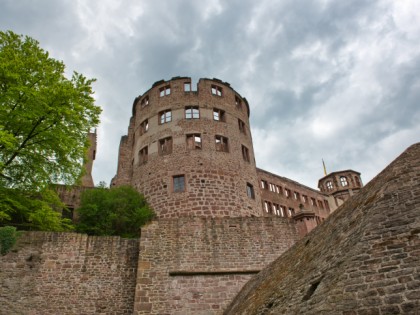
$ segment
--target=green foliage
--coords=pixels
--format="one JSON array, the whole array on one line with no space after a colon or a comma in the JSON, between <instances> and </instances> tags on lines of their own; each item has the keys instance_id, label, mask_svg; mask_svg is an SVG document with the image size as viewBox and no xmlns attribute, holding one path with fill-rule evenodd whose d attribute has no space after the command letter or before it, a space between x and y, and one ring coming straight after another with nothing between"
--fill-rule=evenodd
<instances>
[{"instance_id":1,"label":"green foliage","mask_svg":"<svg viewBox=\"0 0 420 315\"><path fill-rule=\"evenodd\" d=\"M15 227L10 226L6 226L4 227L0 227L0 255L4 255L10 251L10 250L16 242L18 236L18 232L17 232Z\"/></svg>"},{"instance_id":2,"label":"green foliage","mask_svg":"<svg viewBox=\"0 0 420 315\"><path fill-rule=\"evenodd\" d=\"M61 218L60 210L64 208L64 204L60 200L55 191L47 189L35 193L16 189L11 189L0 187L0 225L7 224L17 226L22 229L30 230L53 231L70 231L74 229L71 220Z\"/></svg>"},{"instance_id":3,"label":"green foliage","mask_svg":"<svg viewBox=\"0 0 420 315\"><path fill-rule=\"evenodd\" d=\"M64 75L65 67L63 62L50 58L48 53L42 49L37 41L29 37L25 37L9 32L0 32L0 186L12 188L39 190L51 183L58 183L73 184L80 176L83 171L82 163L85 157L89 143L87 137L88 132L98 124L101 110L94 103L93 92L91 86L95 80L86 78L82 75L75 72L69 80ZM44 214L33 216L33 220L38 221ZM9 215L3 213L3 221Z\"/></svg>"},{"instance_id":4,"label":"green foliage","mask_svg":"<svg viewBox=\"0 0 420 315\"><path fill-rule=\"evenodd\" d=\"M79 222L77 226L77 230L91 235L118 235L124 237L139 237L139 228L154 217L154 212L148 205L143 195L139 194L135 189L129 186L123 186L110 189L102 187L84 191L81 198L81 206L77 211L79 215Z\"/></svg>"}]
</instances>

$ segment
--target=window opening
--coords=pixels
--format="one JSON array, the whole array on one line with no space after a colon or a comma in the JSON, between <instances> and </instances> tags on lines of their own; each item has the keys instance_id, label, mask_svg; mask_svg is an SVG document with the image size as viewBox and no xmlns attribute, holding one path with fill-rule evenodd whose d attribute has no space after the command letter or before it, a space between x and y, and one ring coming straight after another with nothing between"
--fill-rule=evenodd
<instances>
[{"instance_id":1,"label":"window opening","mask_svg":"<svg viewBox=\"0 0 420 315\"><path fill-rule=\"evenodd\" d=\"M253 185L252 185L249 183L248 182L246 186L247 192L247 194L249 198L255 199L255 197Z\"/></svg>"},{"instance_id":2,"label":"window opening","mask_svg":"<svg viewBox=\"0 0 420 315\"><path fill-rule=\"evenodd\" d=\"M197 106L190 106L185 108L185 118L188 119L199 119L200 117L199 111L199 107Z\"/></svg>"},{"instance_id":3,"label":"window opening","mask_svg":"<svg viewBox=\"0 0 420 315\"><path fill-rule=\"evenodd\" d=\"M268 186L267 181L263 180L261 180L261 188L264 189L268 189Z\"/></svg>"},{"instance_id":4,"label":"window opening","mask_svg":"<svg viewBox=\"0 0 420 315\"><path fill-rule=\"evenodd\" d=\"M172 114L171 110L164 110L166 111L161 111L159 114L159 124L163 124L166 123L171 122L172 118Z\"/></svg>"},{"instance_id":5,"label":"window opening","mask_svg":"<svg viewBox=\"0 0 420 315\"><path fill-rule=\"evenodd\" d=\"M214 95L218 96L222 96L222 88L218 86L214 85L212 85L211 88L211 93Z\"/></svg>"},{"instance_id":6,"label":"window opening","mask_svg":"<svg viewBox=\"0 0 420 315\"><path fill-rule=\"evenodd\" d=\"M331 181L328 181L326 182L327 190L333 190L333 185Z\"/></svg>"},{"instance_id":7,"label":"window opening","mask_svg":"<svg viewBox=\"0 0 420 315\"><path fill-rule=\"evenodd\" d=\"M216 150L216 151L227 152L228 152L228 138L221 136L215 136Z\"/></svg>"},{"instance_id":8,"label":"window opening","mask_svg":"<svg viewBox=\"0 0 420 315\"><path fill-rule=\"evenodd\" d=\"M148 158L148 148L147 146L145 147L139 151L139 164L143 164L147 162Z\"/></svg>"},{"instance_id":9,"label":"window opening","mask_svg":"<svg viewBox=\"0 0 420 315\"><path fill-rule=\"evenodd\" d=\"M185 176L183 175L175 175L177 176L173 176L173 191L176 192L184 192L185 190Z\"/></svg>"},{"instance_id":10,"label":"window opening","mask_svg":"<svg viewBox=\"0 0 420 315\"><path fill-rule=\"evenodd\" d=\"M187 148L191 150L197 149L201 149L202 148L202 144L201 135L199 134L191 134L186 136L187 138Z\"/></svg>"},{"instance_id":11,"label":"window opening","mask_svg":"<svg viewBox=\"0 0 420 315\"><path fill-rule=\"evenodd\" d=\"M242 107L242 103L241 99L237 96L235 96L235 104L238 110L239 108L241 111Z\"/></svg>"},{"instance_id":12,"label":"window opening","mask_svg":"<svg viewBox=\"0 0 420 315\"><path fill-rule=\"evenodd\" d=\"M148 119L144 120L140 125L140 135L142 135L148 131L149 124L148 123Z\"/></svg>"},{"instance_id":13,"label":"window opening","mask_svg":"<svg viewBox=\"0 0 420 315\"><path fill-rule=\"evenodd\" d=\"M246 126L244 122L242 120L238 119L238 123L239 129L241 133L246 134Z\"/></svg>"},{"instance_id":14,"label":"window opening","mask_svg":"<svg viewBox=\"0 0 420 315\"><path fill-rule=\"evenodd\" d=\"M249 152L248 148L243 145L242 146L242 154L244 161L249 162L250 162Z\"/></svg>"},{"instance_id":15,"label":"window opening","mask_svg":"<svg viewBox=\"0 0 420 315\"><path fill-rule=\"evenodd\" d=\"M170 95L171 91L170 85L168 85L159 89L159 96L161 97Z\"/></svg>"},{"instance_id":16,"label":"window opening","mask_svg":"<svg viewBox=\"0 0 420 315\"><path fill-rule=\"evenodd\" d=\"M159 155L166 155L172 153L172 138L170 137L162 139L159 140Z\"/></svg>"},{"instance_id":17,"label":"window opening","mask_svg":"<svg viewBox=\"0 0 420 315\"><path fill-rule=\"evenodd\" d=\"M191 83L189 82L185 82L184 85L184 91L187 92L191 92Z\"/></svg>"},{"instance_id":18,"label":"window opening","mask_svg":"<svg viewBox=\"0 0 420 315\"><path fill-rule=\"evenodd\" d=\"M213 119L216 121L225 122L225 111L215 108L213 110Z\"/></svg>"},{"instance_id":19,"label":"window opening","mask_svg":"<svg viewBox=\"0 0 420 315\"><path fill-rule=\"evenodd\" d=\"M345 176L341 176L340 178L340 182L343 187L348 186L347 178Z\"/></svg>"},{"instance_id":20,"label":"window opening","mask_svg":"<svg viewBox=\"0 0 420 315\"><path fill-rule=\"evenodd\" d=\"M143 98L141 102L141 107L145 107L145 106L149 105L149 97L147 96Z\"/></svg>"}]
</instances>

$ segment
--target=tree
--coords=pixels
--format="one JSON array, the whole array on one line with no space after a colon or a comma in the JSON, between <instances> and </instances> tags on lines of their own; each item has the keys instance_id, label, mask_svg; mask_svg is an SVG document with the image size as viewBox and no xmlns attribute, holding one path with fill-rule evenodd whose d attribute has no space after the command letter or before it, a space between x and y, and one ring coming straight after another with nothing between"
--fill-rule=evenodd
<instances>
[{"instance_id":1,"label":"tree","mask_svg":"<svg viewBox=\"0 0 420 315\"><path fill-rule=\"evenodd\" d=\"M83 163L89 143L87 135L99 122L100 108L94 105L93 91L91 85L95 80L86 78L81 74L74 72L70 80L64 76L65 67L63 62L50 58L48 53L41 48L36 40L8 31L0 33L0 186L19 189L39 190L51 183L58 183L73 184L81 175L83 171Z\"/></svg>"},{"instance_id":2,"label":"tree","mask_svg":"<svg viewBox=\"0 0 420 315\"><path fill-rule=\"evenodd\" d=\"M65 206L61 201L54 190L48 189L44 189L41 191L21 191L23 190L0 187L0 225L12 225L25 230L58 231L70 231L74 229L72 221L61 217L61 210L65 211Z\"/></svg>"},{"instance_id":3,"label":"tree","mask_svg":"<svg viewBox=\"0 0 420 315\"><path fill-rule=\"evenodd\" d=\"M79 217L79 221L77 225L77 230L91 235L118 235L124 237L139 237L139 228L154 217L154 212L148 205L143 195L130 186L122 186L109 189L102 186L94 189L87 190L82 193L81 200L81 206L77 210Z\"/></svg>"}]
</instances>

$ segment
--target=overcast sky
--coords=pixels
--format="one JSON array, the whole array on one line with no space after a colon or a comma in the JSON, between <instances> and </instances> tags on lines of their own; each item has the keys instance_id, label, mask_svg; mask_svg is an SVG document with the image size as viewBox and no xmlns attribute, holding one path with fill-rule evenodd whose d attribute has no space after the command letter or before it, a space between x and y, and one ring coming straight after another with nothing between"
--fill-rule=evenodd
<instances>
[{"instance_id":1,"label":"overcast sky","mask_svg":"<svg viewBox=\"0 0 420 315\"><path fill-rule=\"evenodd\" d=\"M148 90L155 81L176 76L190 76L196 84L198 78L218 78L227 82L250 102L251 114L250 118L257 166L313 187L323 175L322 157L329 172L353 168L361 173L365 184L410 145L420 141L420 0L350 0L258 0L195 1L191 0L124 0L0 0L0 28L33 37L55 58L65 62L69 74L76 71L98 79L94 86L96 102L103 108L98 134L98 147L93 176L96 183L103 180L109 184L116 171L120 137L126 134L134 98Z\"/></svg>"}]
</instances>

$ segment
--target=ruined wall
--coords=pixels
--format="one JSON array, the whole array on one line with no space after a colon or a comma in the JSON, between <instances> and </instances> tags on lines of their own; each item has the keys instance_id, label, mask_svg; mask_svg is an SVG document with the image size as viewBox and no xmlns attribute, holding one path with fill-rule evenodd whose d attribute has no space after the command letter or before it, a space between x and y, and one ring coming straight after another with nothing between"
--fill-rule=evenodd
<instances>
[{"instance_id":1,"label":"ruined wall","mask_svg":"<svg viewBox=\"0 0 420 315\"><path fill-rule=\"evenodd\" d=\"M222 314L223 310L229 302L252 275L260 270L280 255L297 241L298 237L292 219L263 217L247 218L185 218L164 220L160 219L142 229L142 233L135 303L135 314L171 314L185 315L190 314L199 315Z\"/></svg>"},{"instance_id":2,"label":"ruined wall","mask_svg":"<svg viewBox=\"0 0 420 315\"><path fill-rule=\"evenodd\" d=\"M69 233L35 232L25 232L19 239L14 251L0 257L0 314L125 314L132 314L134 302L135 285L139 246L138 240L128 240L117 237L89 237L83 234Z\"/></svg>"},{"instance_id":3,"label":"ruined wall","mask_svg":"<svg viewBox=\"0 0 420 315\"><path fill-rule=\"evenodd\" d=\"M343 315L382 314L419 314L420 304L420 143L410 147L388 167L332 214L325 221L272 264L247 283L229 307L227 314L339 314Z\"/></svg>"}]
</instances>

